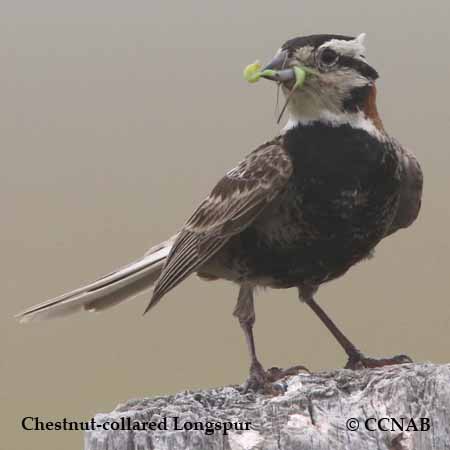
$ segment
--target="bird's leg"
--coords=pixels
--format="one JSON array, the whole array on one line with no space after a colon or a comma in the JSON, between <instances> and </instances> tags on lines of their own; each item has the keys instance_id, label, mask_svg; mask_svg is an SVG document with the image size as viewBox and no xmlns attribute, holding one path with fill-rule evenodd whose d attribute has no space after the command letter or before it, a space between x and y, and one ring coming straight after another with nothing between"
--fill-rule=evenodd
<instances>
[{"instance_id":1,"label":"bird's leg","mask_svg":"<svg viewBox=\"0 0 450 450\"><path fill-rule=\"evenodd\" d=\"M253 326L255 322L255 316L253 290L250 286L241 286L238 297L238 301L232 314L239 319L240 325L244 332L251 362L250 367L250 375L244 386L244 391L253 390L266 390L266 386L268 382L268 377L257 357L253 333Z\"/></svg>"},{"instance_id":2,"label":"bird's leg","mask_svg":"<svg viewBox=\"0 0 450 450\"><path fill-rule=\"evenodd\" d=\"M356 370L357 369L379 367L390 365L407 363L411 363L413 361L406 355L398 355L391 358L381 358L379 359L366 357L339 329L320 306L315 301L312 295L305 297L301 291L301 296L333 335L344 350L348 356L348 361L345 368Z\"/></svg>"},{"instance_id":3,"label":"bird's leg","mask_svg":"<svg viewBox=\"0 0 450 450\"><path fill-rule=\"evenodd\" d=\"M287 376L298 374L299 372L308 371L304 366L296 366L285 370L275 367L265 371L263 367L257 358L253 333L253 328L255 321L255 316L253 290L250 286L241 286L239 293L238 300L233 315L239 319L239 322L244 332L251 362L250 367L250 372L249 377L244 385L244 393L250 390L257 391L262 391L269 394L278 394L281 388L271 384Z\"/></svg>"}]
</instances>

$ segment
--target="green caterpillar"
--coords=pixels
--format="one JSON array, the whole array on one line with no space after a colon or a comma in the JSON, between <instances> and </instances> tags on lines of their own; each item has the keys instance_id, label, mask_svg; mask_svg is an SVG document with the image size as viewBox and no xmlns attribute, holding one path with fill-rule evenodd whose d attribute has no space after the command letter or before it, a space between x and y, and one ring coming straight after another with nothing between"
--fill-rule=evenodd
<instances>
[{"instance_id":1,"label":"green caterpillar","mask_svg":"<svg viewBox=\"0 0 450 450\"><path fill-rule=\"evenodd\" d=\"M254 83L258 81L262 77L266 76L276 78L279 71L269 69L261 70L261 64L257 61L253 63L246 66L243 72L244 79L250 83ZM305 80L307 72L305 69L297 66L295 66L290 70L293 70L295 78L295 83L293 89L298 88L302 86Z\"/></svg>"}]
</instances>

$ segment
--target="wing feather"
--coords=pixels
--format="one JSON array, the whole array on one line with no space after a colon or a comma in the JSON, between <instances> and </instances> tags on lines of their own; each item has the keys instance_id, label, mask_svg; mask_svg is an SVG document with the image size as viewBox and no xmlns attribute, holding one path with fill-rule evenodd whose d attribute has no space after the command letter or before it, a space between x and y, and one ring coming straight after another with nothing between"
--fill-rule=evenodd
<instances>
[{"instance_id":1,"label":"wing feather","mask_svg":"<svg viewBox=\"0 0 450 450\"><path fill-rule=\"evenodd\" d=\"M399 156L401 175L400 196L397 213L390 227L387 231L386 236L390 235L400 229L409 227L416 219L420 211L423 185L423 174L420 166L417 160L413 154L401 146L398 142L394 141L395 149Z\"/></svg>"},{"instance_id":2,"label":"wing feather","mask_svg":"<svg viewBox=\"0 0 450 450\"><path fill-rule=\"evenodd\" d=\"M153 306L170 290L186 278L224 246L233 235L237 234L250 225L266 206L272 202L283 189L292 173L292 166L290 158L282 146L281 137L259 147L224 176L214 188L211 193L194 212L179 234L172 248L160 277L154 290L152 299L146 310L147 311Z\"/></svg>"}]
</instances>

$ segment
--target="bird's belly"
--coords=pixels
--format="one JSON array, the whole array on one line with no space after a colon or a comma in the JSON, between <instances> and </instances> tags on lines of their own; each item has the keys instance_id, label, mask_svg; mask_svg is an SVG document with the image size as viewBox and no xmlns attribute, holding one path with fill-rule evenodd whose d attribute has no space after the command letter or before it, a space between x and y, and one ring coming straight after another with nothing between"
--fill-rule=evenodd
<instances>
[{"instance_id":1,"label":"bird's belly","mask_svg":"<svg viewBox=\"0 0 450 450\"><path fill-rule=\"evenodd\" d=\"M219 255L221 268L226 268L227 278L240 282L247 281L255 284L276 287L290 287L302 284L319 284L342 275L354 264L368 256L371 251L382 238L393 217L397 196L375 199L368 193L352 190L337 191L314 198L289 192L276 204L266 210L253 225L231 239Z\"/></svg>"}]
</instances>

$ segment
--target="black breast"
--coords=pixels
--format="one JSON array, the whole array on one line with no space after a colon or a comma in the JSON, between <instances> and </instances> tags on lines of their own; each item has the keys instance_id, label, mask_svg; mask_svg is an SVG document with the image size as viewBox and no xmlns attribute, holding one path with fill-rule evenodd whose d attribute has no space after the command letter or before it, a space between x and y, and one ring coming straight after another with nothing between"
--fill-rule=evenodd
<instances>
[{"instance_id":1,"label":"black breast","mask_svg":"<svg viewBox=\"0 0 450 450\"><path fill-rule=\"evenodd\" d=\"M251 278L272 278L274 286L286 287L306 283L319 283L336 277L347 271L349 267L364 258L382 238L393 219L397 207L399 186L399 160L390 142L377 139L366 132L346 125L337 127L317 123L310 126L296 127L285 134L283 144L292 159L294 171L286 190L260 218L256 223L237 237L241 255L246 255L242 262Z\"/></svg>"}]
</instances>

